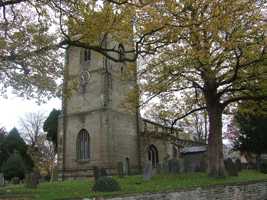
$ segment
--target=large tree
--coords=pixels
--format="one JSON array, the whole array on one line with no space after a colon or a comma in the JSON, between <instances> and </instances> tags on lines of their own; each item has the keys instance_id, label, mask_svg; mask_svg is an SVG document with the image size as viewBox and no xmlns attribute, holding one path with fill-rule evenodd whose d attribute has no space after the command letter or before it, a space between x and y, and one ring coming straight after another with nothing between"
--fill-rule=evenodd
<instances>
[{"instance_id":1,"label":"large tree","mask_svg":"<svg viewBox=\"0 0 267 200\"><path fill-rule=\"evenodd\" d=\"M34 112L32 113L26 113L24 117L20 119L20 132L21 132L23 136L25 141L33 148L36 147L38 148L38 140L40 136L44 134L43 130L43 126L45 119L45 117L43 113L39 112L34 113Z\"/></svg>"},{"instance_id":2,"label":"large tree","mask_svg":"<svg viewBox=\"0 0 267 200\"><path fill-rule=\"evenodd\" d=\"M61 112L60 110L53 109L50 113L46 120L45 121L43 127L43 129L46 133L47 131L47 139L53 143L55 151L56 153L57 147L57 141L58 123L58 119Z\"/></svg>"},{"instance_id":3,"label":"large tree","mask_svg":"<svg viewBox=\"0 0 267 200\"><path fill-rule=\"evenodd\" d=\"M262 86L266 81L267 70L266 63L266 24L262 9L264 6L263 1L182 1L179 3L172 1L156 3L148 7L146 15L144 17L144 24L150 24L151 30L156 30L155 24L162 29L150 39L152 43L157 39L161 38L162 46L157 54L148 61L141 72L143 85L141 88L148 96L146 99L153 97L158 97L159 104L165 113L167 109L172 115L172 110L170 110L173 106L182 107L173 119L173 125L180 119L190 114L203 110L207 110L209 121L208 152L208 171L210 176L225 176L225 171L223 162L222 129L222 116L230 104L243 100L257 100L266 98L266 92Z\"/></svg>"}]
</instances>

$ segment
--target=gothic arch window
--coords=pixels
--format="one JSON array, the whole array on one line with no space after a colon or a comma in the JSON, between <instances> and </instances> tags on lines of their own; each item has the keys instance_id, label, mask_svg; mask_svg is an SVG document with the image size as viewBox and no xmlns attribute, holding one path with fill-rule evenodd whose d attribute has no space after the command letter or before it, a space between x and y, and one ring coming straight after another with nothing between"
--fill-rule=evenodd
<instances>
[{"instance_id":1,"label":"gothic arch window","mask_svg":"<svg viewBox=\"0 0 267 200\"><path fill-rule=\"evenodd\" d=\"M155 145L151 144L148 149L148 160L151 161L153 169L154 168L156 168L159 161L158 155L158 151Z\"/></svg>"},{"instance_id":2,"label":"gothic arch window","mask_svg":"<svg viewBox=\"0 0 267 200\"><path fill-rule=\"evenodd\" d=\"M90 158L90 136L87 130L83 129L78 133L77 140L77 160L89 160Z\"/></svg>"}]
</instances>

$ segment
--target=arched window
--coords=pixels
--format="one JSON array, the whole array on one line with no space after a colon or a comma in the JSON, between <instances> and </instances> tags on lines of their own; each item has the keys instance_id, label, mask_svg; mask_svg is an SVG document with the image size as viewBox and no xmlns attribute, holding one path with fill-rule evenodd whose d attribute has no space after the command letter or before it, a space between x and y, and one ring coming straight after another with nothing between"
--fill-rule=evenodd
<instances>
[{"instance_id":1,"label":"arched window","mask_svg":"<svg viewBox=\"0 0 267 200\"><path fill-rule=\"evenodd\" d=\"M152 162L152 167L155 168L156 168L159 161L158 155L158 151L156 147L152 144L152 145L149 146L148 151L148 160Z\"/></svg>"},{"instance_id":2,"label":"arched window","mask_svg":"<svg viewBox=\"0 0 267 200\"><path fill-rule=\"evenodd\" d=\"M86 131L88 130L83 129L78 133L77 140L77 159L80 160L86 160L90 159L90 136L88 132Z\"/></svg>"},{"instance_id":3,"label":"arched window","mask_svg":"<svg viewBox=\"0 0 267 200\"><path fill-rule=\"evenodd\" d=\"M91 60L91 51L92 50L88 49L81 48L80 57L80 63L83 64L89 63Z\"/></svg>"},{"instance_id":4,"label":"arched window","mask_svg":"<svg viewBox=\"0 0 267 200\"><path fill-rule=\"evenodd\" d=\"M119 56L119 61L122 62L124 61L125 57L125 50L123 45L121 44L120 43L118 48Z\"/></svg>"}]
</instances>

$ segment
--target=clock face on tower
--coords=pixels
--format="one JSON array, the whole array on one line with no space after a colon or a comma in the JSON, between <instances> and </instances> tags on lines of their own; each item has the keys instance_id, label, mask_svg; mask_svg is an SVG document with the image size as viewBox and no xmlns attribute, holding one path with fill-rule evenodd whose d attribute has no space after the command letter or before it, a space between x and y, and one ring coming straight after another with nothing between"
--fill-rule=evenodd
<instances>
[{"instance_id":1,"label":"clock face on tower","mask_svg":"<svg viewBox=\"0 0 267 200\"><path fill-rule=\"evenodd\" d=\"M80 75L80 82L81 86L86 86L84 85L88 84L89 80L90 80L91 76L90 72L87 70L85 70L81 72Z\"/></svg>"}]
</instances>

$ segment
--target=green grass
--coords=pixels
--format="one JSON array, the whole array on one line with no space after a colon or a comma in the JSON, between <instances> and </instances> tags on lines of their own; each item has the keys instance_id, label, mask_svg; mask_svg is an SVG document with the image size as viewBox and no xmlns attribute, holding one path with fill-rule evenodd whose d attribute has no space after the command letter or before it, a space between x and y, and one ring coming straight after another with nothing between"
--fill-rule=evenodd
<instances>
[{"instance_id":1,"label":"green grass","mask_svg":"<svg viewBox=\"0 0 267 200\"><path fill-rule=\"evenodd\" d=\"M244 182L266 180L267 182L267 174L263 174L255 171L242 171L238 177L230 177L218 179L210 178L204 173L193 173L174 175L162 175L153 177L150 181L143 181L142 176L132 176L125 178L121 178L115 177L119 182L121 186L122 190L118 192L106 193L96 193L90 192L94 181L69 181L49 183L43 183L39 185L37 189L26 189L23 185L15 186L7 186L3 188L0 188L0 199L6 196L26 197L25 199L47 200L60 199L79 199L87 197L99 196L103 196L107 197L132 194L143 193L148 192L171 191L181 189L188 189L196 187L206 187L211 185L230 184L235 184Z\"/></svg>"}]
</instances>

